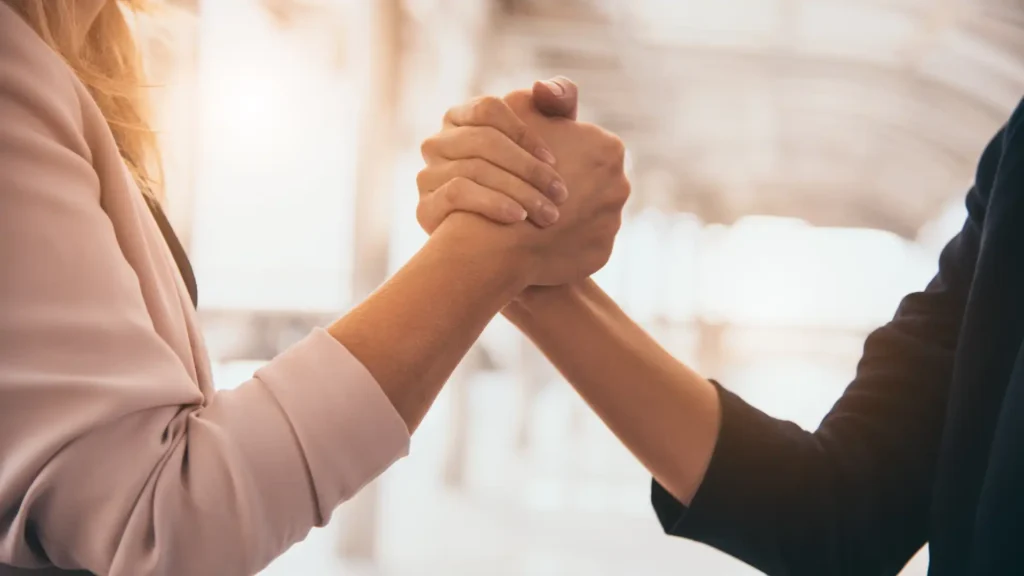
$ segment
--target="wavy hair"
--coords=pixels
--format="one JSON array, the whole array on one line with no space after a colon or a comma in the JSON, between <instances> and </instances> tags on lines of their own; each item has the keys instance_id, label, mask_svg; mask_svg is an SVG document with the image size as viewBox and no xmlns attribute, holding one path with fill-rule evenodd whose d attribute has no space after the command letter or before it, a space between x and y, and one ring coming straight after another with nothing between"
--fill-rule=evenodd
<instances>
[{"instance_id":1,"label":"wavy hair","mask_svg":"<svg viewBox=\"0 0 1024 576\"><path fill-rule=\"evenodd\" d=\"M143 192L159 198L160 194L161 167L156 137L149 122L145 75L134 32L126 15L139 13L147 8L147 0L106 0L89 29L81 29L76 13L80 8L79 0L0 0L5 2L21 15L46 43L62 57L87 88L103 113L124 161Z\"/></svg>"}]
</instances>

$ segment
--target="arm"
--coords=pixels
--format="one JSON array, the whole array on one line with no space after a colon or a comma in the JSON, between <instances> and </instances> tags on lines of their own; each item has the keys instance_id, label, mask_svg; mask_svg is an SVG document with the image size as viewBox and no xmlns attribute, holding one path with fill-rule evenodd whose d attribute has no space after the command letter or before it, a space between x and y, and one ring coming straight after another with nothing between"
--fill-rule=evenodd
<instances>
[{"instance_id":1,"label":"arm","mask_svg":"<svg viewBox=\"0 0 1024 576\"><path fill-rule=\"evenodd\" d=\"M252 379L233 390L204 395L196 385L191 358L183 360L167 342L183 329L156 321L172 303L134 265L171 265L145 259L147 238L124 238L104 209L145 212L134 198L112 207L95 168L110 159L97 158L83 124L103 122L69 71L7 8L0 3L0 271L0 534L0 564L22 567L55 566L112 575L252 574L330 517L331 511L407 451L409 431L416 428L440 387L487 321L543 267L539 257L565 238L523 227L500 228L465 214L444 223L408 265L364 303L325 330L319 330L266 365ZM192 345L201 371L204 354L198 341Z\"/></svg>"},{"instance_id":2,"label":"arm","mask_svg":"<svg viewBox=\"0 0 1024 576\"><path fill-rule=\"evenodd\" d=\"M367 367L411 431L416 429L443 385L489 321L517 294L533 264L514 238L498 227L471 215L459 214L450 225L446 221L417 254L374 294L328 328L329 332Z\"/></svg>"},{"instance_id":3,"label":"arm","mask_svg":"<svg viewBox=\"0 0 1024 576\"><path fill-rule=\"evenodd\" d=\"M666 532L708 543L771 574L896 574L925 541L931 487L960 325L977 256L989 190L1002 153L1002 132L988 146L979 165L976 181L967 197L969 217L961 232L943 250L938 274L924 291L905 298L891 322L868 337L856 378L816 432L808 433L793 424L770 418L673 359L589 280L562 287L528 289L504 311L539 347L656 478L651 498ZM569 116L575 111L575 90L554 92L535 85L533 101L546 115ZM421 211L439 220L453 208L428 194L421 198Z\"/></svg>"},{"instance_id":4,"label":"arm","mask_svg":"<svg viewBox=\"0 0 1024 576\"><path fill-rule=\"evenodd\" d=\"M977 182L966 198L970 216L961 232L943 250L938 273L925 291L905 297L892 321L868 337L855 379L815 433L807 433L795 425L768 417L725 390L717 390L663 350L591 282L554 289L531 289L505 312L546 354L569 381L657 479L651 496L665 531L708 543L770 574L896 574L925 541L932 481L960 324L977 255L988 190L1001 153L1001 134L990 143L979 165Z\"/></svg>"},{"instance_id":5,"label":"arm","mask_svg":"<svg viewBox=\"0 0 1024 576\"><path fill-rule=\"evenodd\" d=\"M505 310L505 316L530 337L595 411L640 460L670 491L684 501L689 501L696 490L711 457L719 427L720 414L717 392L712 384L675 359L628 317L591 279L569 286L529 289Z\"/></svg>"}]
</instances>

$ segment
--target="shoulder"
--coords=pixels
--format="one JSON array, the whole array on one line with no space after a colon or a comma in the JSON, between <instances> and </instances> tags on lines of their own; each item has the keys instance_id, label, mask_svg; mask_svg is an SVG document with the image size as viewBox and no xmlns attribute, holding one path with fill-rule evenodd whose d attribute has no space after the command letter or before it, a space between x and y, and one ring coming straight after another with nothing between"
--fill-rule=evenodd
<instances>
[{"instance_id":1,"label":"shoulder","mask_svg":"<svg viewBox=\"0 0 1024 576\"><path fill-rule=\"evenodd\" d=\"M1024 126L1024 98L1022 98L1013 112L1006 126L1006 133L1008 138L1012 138L1014 136L1019 136L1021 131Z\"/></svg>"},{"instance_id":2,"label":"shoulder","mask_svg":"<svg viewBox=\"0 0 1024 576\"><path fill-rule=\"evenodd\" d=\"M1003 157L1005 162L1011 163L1016 167L1020 165L1024 160L1024 98L1018 104L1007 123L1004 129L1003 144Z\"/></svg>"},{"instance_id":3,"label":"shoulder","mask_svg":"<svg viewBox=\"0 0 1024 576\"><path fill-rule=\"evenodd\" d=\"M0 128L9 128L16 132L41 133L82 154L86 151L80 94L80 83L67 65L10 6L0 0ZM12 131L0 129L1 134Z\"/></svg>"}]
</instances>

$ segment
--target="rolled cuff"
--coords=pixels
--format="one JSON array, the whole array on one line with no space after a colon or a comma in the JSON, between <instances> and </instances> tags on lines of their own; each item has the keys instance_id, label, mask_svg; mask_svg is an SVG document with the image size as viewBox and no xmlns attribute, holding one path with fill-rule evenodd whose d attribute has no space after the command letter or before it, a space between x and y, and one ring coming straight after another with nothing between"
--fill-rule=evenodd
<instances>
[{"instance_id":1,"label":"rolled cuff","mask_svg":"<svg viewBox=\"0 0 1024 576\"><path fill-rule=\"evenodd\" d=\"M322 329L316 329L305 338L275 358L256 373L281 405L289 420L304 454L316 494L321 526L327 522L334 508L351 497L399 459L408 454L410 435L406 425L369 371L340 343Z\"/></svg>"},{"instance_id":2,"label":"rolled cuff","mask_svg":"<svg viewBox=\"0 0 1024 576\"><path fill-rule=\"evenodd\" d=\"M761 428L751 425L759 413L736 395L721 387L720 383L712 381L718 390L722 414L721 426L713 455L700 487L689 506L683 505L656 481L652 480L651 501L662 528L668 534L698 541L721 549L730 547L723 539L734 538L745 517L743 498L737 497L745 490L744 483L749 481L749 460L745 455L756 448L757 440L748 437Z\"/></svg>"}]
</instances>

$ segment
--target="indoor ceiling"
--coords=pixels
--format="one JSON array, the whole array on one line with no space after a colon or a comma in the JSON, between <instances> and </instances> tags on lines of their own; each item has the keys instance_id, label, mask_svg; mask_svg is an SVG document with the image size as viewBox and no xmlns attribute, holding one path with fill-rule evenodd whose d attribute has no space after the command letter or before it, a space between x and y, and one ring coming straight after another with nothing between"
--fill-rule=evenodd
<instances>
[{"instance_id":1,"label":"indoor ceiling","mask_svg":"<svg viewBox=\"0 0 1024 576\"><path fill-rule=\"evenodd\" d=\"M705 221L727 223L749 214L796 216L817 225L880 228L911 238L969 186L980 151L1024 94L1024 0L401 0L407 13L406 57L436 84L428 55L408 36L451 36L452 16L488 4L493 8L481 43L451 45L445 58L455 58L475 70L474 90L498 93L549 75L565 74L581 86L581 116L621 135L629 145L636 205L698 213ZM353 0L257 0L279 18ZM423 13L447 13L424 21ZM170 0L192 6L197 0Z\"/></svg>"},{"instance_id":2,"label":"indoor ceiling","mask_svg":"<svg viewBox=\"0 0 1024 576\"><path fill-rule=\"evenodd\" d=\"M911 237L969 185L980 150L1024 94L1024 0L598 0L500 0L479 68L481 88L497 91L542 75L564 74L581 85L582 115L622 135L630 148L637 204L697 212L707 221L730 222L748 213L801 217L817 225L874 227Z\"/></svg>"}]
</instances>

